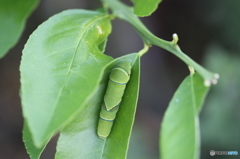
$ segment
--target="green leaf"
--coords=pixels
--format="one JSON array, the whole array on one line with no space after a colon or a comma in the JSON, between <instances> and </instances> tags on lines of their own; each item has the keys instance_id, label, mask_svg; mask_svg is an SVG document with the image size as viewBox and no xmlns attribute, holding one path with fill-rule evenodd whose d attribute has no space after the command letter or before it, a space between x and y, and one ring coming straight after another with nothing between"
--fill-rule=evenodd
<instances>
[{"instance_id":1,"label":"green leaf","mask_svg":"<svg viewBox=\"0 0 240 159\"><path fill-rule=\"evenodd\" d=\"M204 86L202 77L198 74L194 74L187 77L181 84L175 93L164 115L161 127L160 138L160 143L161 159L171 159L175 158L182 159L200 159L200 140L199 119L198 114L203 104L203 102L209 89L209 87Z\"/></svg>"},{"instance_id":2,"label":"green leaf","mask_svg":"<svg viewBox=\"0 0 240 159\"><path fill-rule=\"evenodd\" d=\"M158 4L163 0L131 0L134 4L134 14L135 14L141 17L148 16L152 14L158 7Z\"/></svg>"},{"instance_id":3,"label":"green leaf","mask_svg":"<svg viewBox=\"0 0 240 159\"><path fill-rule=\"evenodd\" d=\"M23 30L27 18L36 7L38 3L39 0L1 0L0 3L0 36L1 34L0 41L0 58L2 58L7 52L7 51L15 45L20 37Z\"/></svg>"},{"instance_id":4,"label":"green leaf","mask_svg":"<svg viewBox=\"0 0 240 159\"><path fill-rule=\"evenodd\" d=\"M68 10L55 15L39 26L30 37L26 44L24 49L20 68L21 74L21 93L23 112L24 117L28 124L29 129L32 134L34 145L39 148L43 146L63 125L71 121L84 107L89 97L90 99L95 90L102 71L106 64L113 60L107 55L102 54L103 46L107 37L111 31L111 26L109 17L101 12L84 10Z\"/></svg>"},{"instance_id":5,"label":"green leaf","mask_svg":"<svg viewBox=\"0 0 240 159\"><path fill-rule=\"evenodd\" d=\"M57 147L56 159L83 159L81 158L90 159L122 159L126 158L129 142L135 114L138 96L139 88L139 58L138 54L130 54L119 58L113 61L106 69L102 79L98 86L98 89L94 96L88 100L88 104L86 105L85 110L78 114L77 118L73 122L67 126L61 131L60 136ZM126 88L122 102L113 125L113 128L108 138L104 139L99 138L97 134L97 126L99 118L99 115L105 92L109 78L109 74L112 69L119 63L126 60L132 62L133 66L130 80Z\"/></svg>"},{"instance_id":6,"label":"green leaf","mask_svg":"<svg viewBox=\"0 0 240 159\"><path fill-rule=\"evenodd\" d=\"M25 120L24 124L23 133L23 141L25 145L27 151L31 159L39 159L40 156L46 145L46 144L39 148L35 146L32 139L32 135L30 131L26 122Z\"/></svg>"}]
</instances>

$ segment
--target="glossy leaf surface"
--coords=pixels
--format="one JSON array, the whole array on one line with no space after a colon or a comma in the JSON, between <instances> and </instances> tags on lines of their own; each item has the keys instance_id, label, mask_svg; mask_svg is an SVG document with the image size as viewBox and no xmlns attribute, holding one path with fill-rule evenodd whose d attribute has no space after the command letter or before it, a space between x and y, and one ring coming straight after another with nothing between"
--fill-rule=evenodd
<instances>
[{"instance_id":1,"label":"glossy leaf surface","mask_svg":"<svg viewBox=\"0 0 240 159\"><path fill-rule=\"evenodd\" d=\"M204 86L202 77L197 73L187 77L181 84L175 93L164 115L161 127L160 138L160 149L161 159L171 159L175 158L182 159L200 159L200 136L199 119L198 114L203 104L203 102L209 89L209 87Z\"/></svg>"},{"instance_id":2,"label":"glossy leaf surface","mask_svg":"<svg viewBox=\"0 0 240 159\"><path fill-rule=\"evenodd\" d=\"M32 135L30 131L26 122L25 120L24 124L23 133L23 141L25 145L27 152L29 155L31 159L39 159L39 158L47 143L39 148L35 146L33 140Z\"/></svg>"},{"instance_id":3,"label":"glossy leaf surface","mask_svg":"<svg viewBox=\"0 0 240 159\"><path fill-rule=\"evenodd\" d=\"M109 17L101 12L84 10L68 10L55 15L39 26L30 37L24 48L20 69L21 73L21 94L24 117L28 124L28 127L32 135L33 140L36 147L40 148L45 145L49 138L61 128L65 124L69 123L82 109L83 111L88 98L91 98L95 90L102 71L106 64L113 60L112 58L102 53L106 39L111 31L111 27Z\"/></svg>"},{"instance_id":4,"label":"glossy leaf surface","mask_svg":"<svg viewBox=\"0 0 240 159\"><path fill-rule=\"evenodd\" d=\"M73 122L67 126L61 131L60 136L57 147L56 159L80 159L84 158L89 159L108 159L112 158L117 159L122 159L126 158L131 132L134 120L137 102L139 89L139 58L138 54L130 54L119 58L115 60L106 68L102 78L98 86L98 89L94 96L89 100L87 106L86 104L85 110L78 114L77 118ZM121 61L127 61L132 62L133 66L130 80L126 88L123 99L118 112L115 121L114 119L113 127L110 134L107 139L102 139L98 137L97 132L97 126L99 118L99 115L104 96L109 78L110 71Z\"/></svg>"},{"instance_id":5,"label":"glossy leaf surface","mask_svg":"<svg viewBox=\"0 0 240 159\"><path fill-rule=\"evenodd\" d=\"M0 3L0 36L0 58L1 58L6 54L8 50L14 46L17 42L22 32L27 18L37 5L38 4L38 0L23 0L25 1L19 0L1 0Z\"/></svg>"},{"instance_id":6,"label":"glossy leaf surface","mask_svg":"<svg viewBox=\"0 0 240 159\"><path fill-rule=\"evenodd\" d=\"M158 5L162 0L131 0L134 4L134 14L136 14L138 16L142 17L151 15L156 9L157 9Z\"/></svg>"}]
</instances>

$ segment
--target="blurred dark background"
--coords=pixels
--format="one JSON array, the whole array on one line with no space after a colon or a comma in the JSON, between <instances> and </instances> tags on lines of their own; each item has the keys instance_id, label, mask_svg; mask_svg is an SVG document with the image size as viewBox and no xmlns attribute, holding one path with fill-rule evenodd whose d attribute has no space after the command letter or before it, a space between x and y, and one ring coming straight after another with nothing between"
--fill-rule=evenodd
<instances>
[{"instance_id":1,"label":"blurred dark background","mask_svg":"<svg viewBox=\"0 0 240 159\"><path fill-rule=\"evenodd\" d=\"M212 87L200 117L201 129L201 159L208 159L212 158L209 154L210 150L223 151L237 151L240 153L240 83L240 15L240 1L236 0L221 1L215 0L208 1L196 0L163 0L158 9L149 17L141 18L144 23L155 35L166 40L172 40L172 34L177 33L180 39L179 44L183 51L196 61L212 71L220 74L220 79L218 85ZM142 57L141 67L141 81L139 102L137 111L136 120L131 141L128 159L155 159L159 158L159 148L158 144L160 124L164 113L173 94L181 82L189 73L187 66L180 60L170 53L156 47L152 47L147 54ZM29 36L37 27L40 24L51 16L64 10L73 8L96 9L102 4L97 0L42 0L38 7L28 19L25 30L19 42L4 58L0 60L0 159L28 159L22 140L21 135L23 121L19 96L19 89L20 85L19 78L19 66L21 58L21 52ZM143 46L141 40L134 30L126 22L119 20L113 20L113 31L109 38L106 53L111 56L117 57L130 53L139 51ZM55 147L57 136L48 145L41 158L46 159L54 158ZM239 156L216 156L221 159L234 158L239 158ZM126 3L131 4L128 0L125 0Z\"/></svg>"}]
</instances>

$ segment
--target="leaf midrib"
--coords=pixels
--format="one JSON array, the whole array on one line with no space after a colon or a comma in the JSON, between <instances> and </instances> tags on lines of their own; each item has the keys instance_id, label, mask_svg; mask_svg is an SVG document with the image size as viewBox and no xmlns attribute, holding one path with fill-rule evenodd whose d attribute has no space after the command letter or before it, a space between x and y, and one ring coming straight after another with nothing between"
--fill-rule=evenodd
<instances>
[{"instance_id":1,"label":"leaf midrib","mask_svg":"<svg viewBox=\"0 0 240 159\"><path fill-rule=\"evenodd\" d=\"M196 124L196 117L198 113L197 112L197 108L196 99L194 85L194 81L193 76L196 74L192 74L191 77L191 81L190 79L191 83L191 88L192 100L192 104L194 116L194 124ZM196 139L197 135L196 130L196 125L194 125L194 148L193 157L192 155L193 159L197 158L196 157Z\"/></svg>"},{"instance_id":2,"label":"leaf midrib","mask_svg":"<svg viewBox=\"0 0 240 159\"><path fill-rule=\"evenodd\" d=\"M86 26L80 34L79 36L79 40L77 41L79 41L75 50L71 61L68 69L66 77L64 81L56 99L56 101L54 105L53 106L53 110L50 116L50 120L48 120L48 122L46 123L48 123L46 128L43 134L45 134L42 136L44 136L49 133L46 133L46 129L47 131L49 127L49 124L52 118L57 106L61 96L63 90L67 81L68 81L70 73L71 73L71 69L73 64L73 62L76 56L77 51L81 41L82 41L82 39L84 35L89 28L89 26L90 26L96 22L96 21L101 20L105 18L108 18L104 15L101 16L96 18L87 23Z\"/></svg>"}]
</instances>

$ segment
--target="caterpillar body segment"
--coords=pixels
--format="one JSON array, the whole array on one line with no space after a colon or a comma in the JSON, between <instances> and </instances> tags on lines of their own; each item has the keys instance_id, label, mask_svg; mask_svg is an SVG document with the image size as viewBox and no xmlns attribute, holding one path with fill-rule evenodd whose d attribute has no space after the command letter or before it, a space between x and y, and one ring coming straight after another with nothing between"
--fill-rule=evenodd
<instances>
[{"instance_id":1,"label":"caterpillar body segment","mask_svg":"<svg viewBox=\"0 0 240 159\"><path fill-rule=\"evenodd\" d=\"M98 136L103 139L107 138L110 133L113 123L114 120L116 116L116 114L119 108L119 106L114 107L113 109L108 111L103 103L102 108L100 114L100 116L98 126Z\"/></svg>"},{"instance_id":2,"label":"caterpillar body segment","mask_svg":"<svg viewBox=\"0 0 240 159\"><path fill-rule=\"evenodd\" d=\"M109 80L105 96L103 102L101 110L100 115L97 132L99 137L104 139L108 137L111 131L113 123L120 105L124 94L124 91L128 82L130 78L131 68L131 63L127 62L123 62L118 65L114 68L112 70L110 74Z\"/></svg>"},{"instance_id":3,"label":"caterpillar body segment","mask_svg":"<svg viewBox=\"0 0 240 159\"><path fill-rule=\"evenodd\" d=\"M122 99L126 85L130 78L131 67L131 63L127 62L123 62L125 63L120 63L117 67L113 68L110 74L110 78L108 84L107 90L105 96L104 95L104 100L107 110L109 110L111 109L120 103Z\"/></svg>"}]
</instances>

